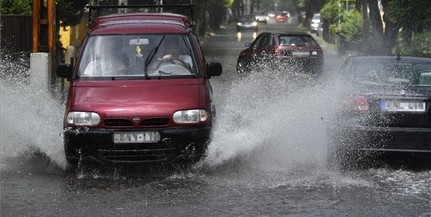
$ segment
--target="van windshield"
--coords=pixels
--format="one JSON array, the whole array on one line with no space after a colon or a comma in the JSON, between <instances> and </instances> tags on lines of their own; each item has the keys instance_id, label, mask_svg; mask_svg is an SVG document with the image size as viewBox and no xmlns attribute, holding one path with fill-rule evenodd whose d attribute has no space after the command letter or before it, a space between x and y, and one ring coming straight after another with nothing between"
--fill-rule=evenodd
<instances>
[{"instance_id":1,"label":"van windshield","mask_svg":"<svg viewBox=\"0 0 431 217\"><path fill-rule=\"evenodd\" d=\"M79 65L78 72L78 77L82 78L113 77L140 77L144 78L159 77L171 77L196 76L198 72L196 65L195 57L192 52L191 45L188 35L182 34L152 34L150 35L104 35L90 36L85 45Z\"/></svg>"}]
</instances>

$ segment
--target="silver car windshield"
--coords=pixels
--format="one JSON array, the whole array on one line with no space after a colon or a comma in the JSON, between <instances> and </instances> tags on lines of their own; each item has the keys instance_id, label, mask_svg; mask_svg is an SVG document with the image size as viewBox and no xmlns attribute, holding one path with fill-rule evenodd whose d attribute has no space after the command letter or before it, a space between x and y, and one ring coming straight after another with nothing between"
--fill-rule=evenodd
<instances>
[{"instance_id":1,"label":"silver car windshield","mask_svg":"<svg viewBox=\"0 0 431 217\"><path fill-rule=\"evenodd\" d=\"M149 35L99 35L90 37L84 47L78 70L78 77L83 78L114 77L135 77L150 78L154 76L159 77L170 77L193 76L197 75L195 56L193 55L190 41L187 35L179 34L153 34Z\"/></svg>"}]
</instances>

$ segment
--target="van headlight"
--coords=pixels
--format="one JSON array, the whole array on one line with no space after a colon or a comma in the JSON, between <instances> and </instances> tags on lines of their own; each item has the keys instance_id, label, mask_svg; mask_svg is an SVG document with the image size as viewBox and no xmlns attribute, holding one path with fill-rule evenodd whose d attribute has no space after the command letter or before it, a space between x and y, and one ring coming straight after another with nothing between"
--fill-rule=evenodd
<instances>
[{"instance_id":1,"label":"van headlight","mask_svg":"<svg viewBox=\"0 0 431 217\"><path fill-rule=\"evenodd\" d=\"M100 122L100 117L97 113L91 112L70 112L67 114L67 118L66 120L68 124L78 126L95 126L99 124Z\"/></svg>"},{"instance_id":2,"label":"van headlight","mask_svg":"<svg viewBox=\"0 0 431 217\"><path fill-rule=\"evenodd\" d=\"M178 111L173 114L173 121L177 123L197 123L206 121L208 119L208 115L206 111L202 109L196 109L192 110L184 110Z\"/></svg>"}]
</instances>

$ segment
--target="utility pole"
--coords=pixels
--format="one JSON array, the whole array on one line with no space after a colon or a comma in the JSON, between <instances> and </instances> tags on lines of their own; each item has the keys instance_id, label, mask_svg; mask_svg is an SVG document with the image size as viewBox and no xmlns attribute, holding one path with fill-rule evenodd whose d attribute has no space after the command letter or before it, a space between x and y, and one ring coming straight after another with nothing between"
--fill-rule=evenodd
<instances>
[{"instance_id":1,"label":"utility pole","mask_svg":"<svg viewBox=\"0 0 431 217\"><path fill-rule=\"evenodd\" d=\"M33 6L32 39L32 51L30 59L31 82L41 85L43 88L50 89L54 85L56 76L53 69L56 67L56 48L55 7L55 0L33 0Z\"/></svg>"},{"instance_id":2,"label":"utility pole","mask_svg":"<svg viewBox=\"0 0 431 217\"><path fill-rule=\"evenodd\" d=\"M32 52L40 52L42 51L50 53L54 53L55 47L55 4L54 0L47 0L46 8L43 4L44 0L33 0L33 24L32 28L33 38Z\"/></svg>"}]
</instances>

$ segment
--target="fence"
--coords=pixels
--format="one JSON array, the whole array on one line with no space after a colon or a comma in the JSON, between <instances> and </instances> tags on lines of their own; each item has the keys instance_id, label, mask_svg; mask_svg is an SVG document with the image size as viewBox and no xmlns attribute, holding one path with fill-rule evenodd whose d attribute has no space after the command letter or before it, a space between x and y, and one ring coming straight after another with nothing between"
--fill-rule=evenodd
<instances>
[{"instance_id":1,"label":"fence","mask_svg":"<svg viewBox=\"0 0 431 217\"><path fill-rule=\"evenodd\" d=\"M0 15L0 26L1 52L4 54L30 53L32 52L32 16L28 15L29 16L13 15Z\"/></svg>"}]
</instances>

